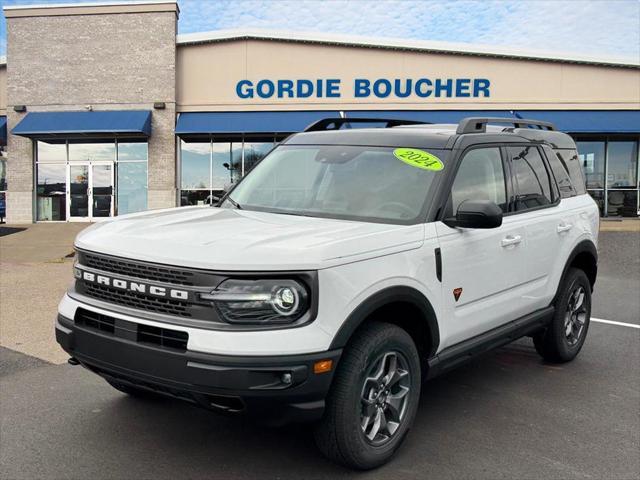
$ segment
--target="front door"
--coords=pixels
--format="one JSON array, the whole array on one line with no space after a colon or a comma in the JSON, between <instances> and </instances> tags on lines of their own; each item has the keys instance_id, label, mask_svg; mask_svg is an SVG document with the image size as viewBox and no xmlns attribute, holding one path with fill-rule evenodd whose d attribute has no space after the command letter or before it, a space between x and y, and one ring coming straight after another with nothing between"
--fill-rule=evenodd
<instances>
[{"instance_id":1,"label":"front door","mask_svg":"<svg viewBox=\"0 0 640 480\"><path fill-rule=\"evenodd\" d=\"M435 222L441 250L443 299L445 341L442 347L447 347L489 330L516 318L519 307L519 287L524 280L526 264L525 227L506 215L501 227L490 229L451 228L441 222ZM445 216L453 216L459 204L466 200L491 200L501 207L504 213L508 213L508 201L505 170L500 147L474 148L464 154L451 189L451 195L447 203Z\"/></svg>"},{"instance_id":2,"label":"front door","mask_svg":"<svg viewBox=\"0 0 640 480\"><path fill-rule=\"evenodd\" d=\"M68 166L68 188L67 217L69 221L96 221L113 216L114 207L113 202L114 179L113 170L113 163L73 163Z\"/></svg>"}]
</instances>

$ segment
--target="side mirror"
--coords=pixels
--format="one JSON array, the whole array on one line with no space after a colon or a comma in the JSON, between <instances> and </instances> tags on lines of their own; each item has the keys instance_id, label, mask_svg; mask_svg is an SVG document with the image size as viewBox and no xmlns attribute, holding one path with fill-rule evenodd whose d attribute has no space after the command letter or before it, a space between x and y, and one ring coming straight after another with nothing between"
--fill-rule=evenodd
<instances>
[{"instance_id":1,"label":"side mirror","mask_svg":"<svg viewBox=\"0 0 640 480\"><path fill-rule=\"evenodd\" d=\"M496 228L502 225L503 212L498 205L491 201L487 200L467 200L462 202L459 206L455 217L445 219L443 223L450 227L486 229Z\"/></svg>"}]
</instances>

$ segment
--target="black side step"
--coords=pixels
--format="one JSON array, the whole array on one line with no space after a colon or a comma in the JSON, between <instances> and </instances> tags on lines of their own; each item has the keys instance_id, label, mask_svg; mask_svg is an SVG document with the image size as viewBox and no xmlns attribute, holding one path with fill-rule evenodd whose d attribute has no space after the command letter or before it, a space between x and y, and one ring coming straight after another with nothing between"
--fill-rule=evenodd
<instances>
[{"instance_id":1,"label":"black side step","mask_svg":"<svg viewBox=\"0 0 640 480\"><path fill-rule=\"evenodd\" d=\"M428 361L428 369L427 378L433 378L462 364L486 352L504 345L543 328L551 321L555 310L553 306L549 306L477 336L446 348Z\"/></svg>"}]
</instances>

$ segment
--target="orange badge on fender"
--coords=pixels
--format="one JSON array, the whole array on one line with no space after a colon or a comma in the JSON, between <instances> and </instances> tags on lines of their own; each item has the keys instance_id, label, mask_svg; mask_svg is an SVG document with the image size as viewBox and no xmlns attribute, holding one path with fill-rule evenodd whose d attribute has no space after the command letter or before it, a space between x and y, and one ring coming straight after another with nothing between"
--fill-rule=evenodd
<instances>
[{"instance_id":1,"label":"orange badge on fender","mask_svg":"<svg viewBox=\"0 0 640 480\"><path fill-rule=\"evenodd\" d=\"M458 301L462 293L463 289L460 287L456 288L453 291L454 298L456 302Z\"/></svg>"}]
</instances>

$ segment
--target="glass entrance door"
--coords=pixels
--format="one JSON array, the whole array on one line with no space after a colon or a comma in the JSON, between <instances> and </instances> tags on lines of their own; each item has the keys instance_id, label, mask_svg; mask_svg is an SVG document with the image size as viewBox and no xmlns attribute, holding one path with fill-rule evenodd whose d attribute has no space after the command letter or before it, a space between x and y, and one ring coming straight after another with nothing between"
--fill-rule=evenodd
<instances>
[{"instance_id":1,"label":"glass entrance door","mask_svg":"<svg viewBox=\"0 0 640 480\"><path fill-rule=\"evenodd\" d=\"M91 213L92 220L98 220L102 218L107 218L113 216L113 185L114 181L113 170L113 163L108 164L92 164L90 169L91 201Z\"/></svg>"},{"instance_id":2,"label":"glass entrance door","mask_svg":"<svg viewBox=\"0 0 640 480\"><path fill-rule=\"evenodd\" d=\"M114 188L113 163L76 163L68 165L68 208L67 217L69 221L96 221L113 216L113 192Z\"/></svg>"},{"instance_id":3,"label":"glass entrance door","mask_svg":"<svg viewBox=\"0 0 640 480\"><path fill-rule=\"evenodd\" d=\"M89 198L90 194L89 189L89 164L74 164L68 166L68 186L67 190L69 197L67 204L68 206L67 219L70 221L90 221L89 202Z\"/></svg>"}]
</instances>

